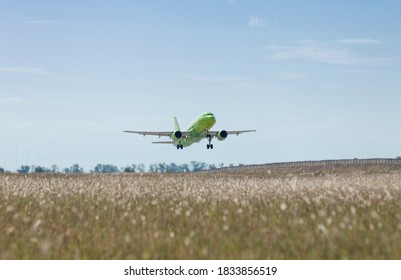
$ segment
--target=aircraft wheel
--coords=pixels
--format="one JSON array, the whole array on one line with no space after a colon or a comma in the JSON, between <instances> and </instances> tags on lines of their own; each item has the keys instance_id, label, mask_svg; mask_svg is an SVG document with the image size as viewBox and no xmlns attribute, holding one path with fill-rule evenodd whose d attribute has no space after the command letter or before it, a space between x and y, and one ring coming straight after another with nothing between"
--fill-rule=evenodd
<instances>
[{"instance_id":1,"label":"aircraft wheel","mask_svg":"<svg viewBox=\"0 0 401 280\"><path fill-rule=\"evenodd\" d=\"M213 149L213 144L210 144L210 148Z\"/></svg>"},{"instance_id":2,"label":"aircraft wheel","mask_svg":"<svg viewBox=\"0 0 401 280\"><path fill-rule=\"evenodd\" d=\"M207 148L208 150L210 146L208 145L210 144L207 144Z\"/></svg>"}]
</instances>

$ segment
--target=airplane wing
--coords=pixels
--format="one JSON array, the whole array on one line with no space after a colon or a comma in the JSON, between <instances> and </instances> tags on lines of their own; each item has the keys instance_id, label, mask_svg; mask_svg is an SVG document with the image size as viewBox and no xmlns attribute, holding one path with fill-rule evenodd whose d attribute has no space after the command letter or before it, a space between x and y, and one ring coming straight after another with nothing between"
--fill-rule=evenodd
<instances>
[{"instance_id":1,"label":"airplane wing","mask_svg":"<svg viewBox=\"0 0 401 280\"><path fill-rule=\"evenodd\" d=\"M171 131L152 132L146 131L123 131L126 133L132 133L139 134L144 136L151 135L155 136L159 136L159 139L162 136L171 137L171 136L173 132Z\"/></svg>"},{"instance_id":2,"label":"airplane wing","mask_svg":"<svg viewBox=\"0 0 401 280\"><path fill-rule=\"evenodd\" d=\"M227 135L236 135L238 136L240 134L250 132L256 132L256 130L239 130L235 131L226 131L227 133ZM217 137L217 136L220 131L209 131L209 134L213 137Z\"/></svg>"},{"instance_id":3,"label":"airplane wing","mask_svg":"<svg viewBox=\"0 0 401 280\"><path fill-rule=\"evenodd\" d=\"M174 132L175 131L161 131L157 132L143 131L123 131L126 133L132 133L139 134L145 136L150 135L154 136L158 136L159 138L163 136L164 137L171 137ZM189 132L181 132L183 137L187 137L190 135Z\"/></svg>"},{"instance_id":4,"label":"airplane wing","mask_svg":"<svg viewBox=\"0 0 401 280\"><path fill-rule=\"evenodd\" d=\"M152 144L175 144L174 141L155 141L157 142L152 142Z\"/></svg>"}]
</instances>

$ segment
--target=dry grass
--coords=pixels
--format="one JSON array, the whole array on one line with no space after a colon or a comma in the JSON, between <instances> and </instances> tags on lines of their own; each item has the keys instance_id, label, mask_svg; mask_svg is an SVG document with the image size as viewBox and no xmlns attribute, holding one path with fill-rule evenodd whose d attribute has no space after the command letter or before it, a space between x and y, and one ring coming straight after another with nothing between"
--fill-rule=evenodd
<instances>
[{"instance_id":1,"label":"dry grass","mask_svg":"<svg viewBox=\"0 0 401 280\"><path fill-rule=\"evenodd\" d=\"M320 174L268 176L264 174L254 175L205 174L83 175L0 175L0 259L7 259L334 259L401 259L401 173L365 173L351 171L338 174Z\"/></svg>"}]
</instances>

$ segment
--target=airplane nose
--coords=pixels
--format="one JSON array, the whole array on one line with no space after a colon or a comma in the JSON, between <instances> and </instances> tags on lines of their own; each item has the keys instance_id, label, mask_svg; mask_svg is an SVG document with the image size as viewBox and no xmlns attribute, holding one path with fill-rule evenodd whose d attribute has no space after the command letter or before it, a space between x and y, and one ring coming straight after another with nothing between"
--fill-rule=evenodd
<instances>
[{"instance_id":1,"label":"airplane nose","mask_svg":"<svg viewBox=\"0 0 401 280\"><path fill-rule=\"evenodd\" d=\"M214 124L216 121L215 117L212 115L210 116L209 117L209 121Z\"/></svg>"}]
</instances>

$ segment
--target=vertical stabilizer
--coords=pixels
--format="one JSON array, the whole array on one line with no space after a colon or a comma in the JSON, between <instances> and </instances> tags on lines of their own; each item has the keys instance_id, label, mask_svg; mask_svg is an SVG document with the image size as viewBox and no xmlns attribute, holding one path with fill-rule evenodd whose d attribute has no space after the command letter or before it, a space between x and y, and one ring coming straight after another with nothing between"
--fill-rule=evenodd
<instances>
[{"instance_id":1,"label":"vertical stabilizer","mask_svg":"<svg viewBox=\"0 0 401 280\"><path fill-rule=\"evenodd\" d=\"M176 117L174 117L174 121L175 131L180 131L180 128Z\"/></svg>"}]
</instances>

